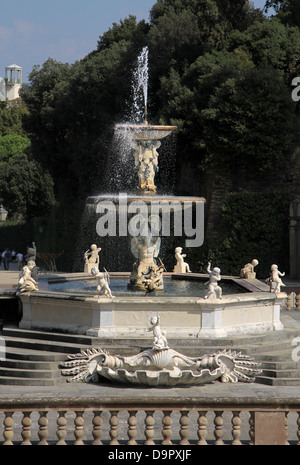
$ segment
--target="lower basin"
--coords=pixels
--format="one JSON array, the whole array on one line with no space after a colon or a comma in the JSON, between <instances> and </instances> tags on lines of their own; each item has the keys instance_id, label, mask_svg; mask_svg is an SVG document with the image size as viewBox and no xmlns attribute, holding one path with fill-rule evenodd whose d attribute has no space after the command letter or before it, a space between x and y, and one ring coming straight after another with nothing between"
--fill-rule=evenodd
<instances>
[{"instance_id":1,"label":"lower basin","mask_svg":"<svg viewBox=\"0 0 300 465\"><path fill-rule=\"evenodd\" d=\"M26 329L40 329L60 331L76 334L85 334L105 339L123 338L127 339L150 338L146 330L149 326L149 319L154 312L158 312L161 318L161 326L170 338L188 339L193 338L210 338L215 339L235 335L259 333L284 329L280 319L280 308L287 298L285 293L276 294L267 292L267 286L256 280L245 280L238 278L222 277L223 299L204 299L206 276L197 274L179 275L168 274L165 278L165 290L154 295L137 292L127 291L130 273L116 274L110 278L113 298L96 295L96 284L90 275L62 275L39 279L39 291L30 293L18 293L22 304L23 316L18 327Z\"/></svg>"}]
</instances>

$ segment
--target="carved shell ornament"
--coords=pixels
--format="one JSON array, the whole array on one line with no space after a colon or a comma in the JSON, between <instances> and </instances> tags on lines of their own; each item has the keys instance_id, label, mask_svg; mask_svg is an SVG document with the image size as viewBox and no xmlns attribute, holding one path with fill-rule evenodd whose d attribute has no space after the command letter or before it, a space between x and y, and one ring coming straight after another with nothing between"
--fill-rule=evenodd
<instances>
[{"instance_id":1,"label":"carved shell ornament","mask_svg":"<svg viewBox=\"0 0 300 465\"><path fill-rule=\"evenodd\" d=\"M158 350L148 349L134 356L126 357L110 355L107 351L100 348L86 349L77 354L69 355L67 361L61 363L62 375L68 377L67 382L76 382L80 381L91 382L100 382L102 377L112 381L127 384L136 384L152 386L199 385L218 380L222 382L254 382L256 376L261 373L258 363L250 357L239 352L223 350L211 355L207 355L197 358L187 357L171 349Z\"/></svg>"}]
</instances>

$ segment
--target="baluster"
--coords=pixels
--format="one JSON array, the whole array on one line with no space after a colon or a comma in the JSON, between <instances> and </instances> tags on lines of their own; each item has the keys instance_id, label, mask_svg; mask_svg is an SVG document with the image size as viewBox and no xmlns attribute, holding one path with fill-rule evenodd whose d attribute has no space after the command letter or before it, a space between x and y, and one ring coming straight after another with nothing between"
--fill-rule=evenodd
<instances>
[{"instance_id":1,"label":"baluster","mask_svg":"<svg viewBox=\"0 0 300 465\"><path fill-rule=\"evenodd\" d=\"M290 445L288 441L288 427L289 423L288 416L289 412L287 410L285 413L285 437L286 435L285 445Z\"/></svg>"},{"instance_id":2,"label":"baluster","mask_svg":"<svg viewBox=\"0 0 300 465\"><path fill-rule=\"evenodd\" d=\"M298 294L296 294L296 310L300 310L300 293Z\"/></svg>"},{"instance_id":3,"label":"baluster","mask_svg":"<svg viewBox=\"0 0 300 465\"><path fill-rule=\"evenodd\" d=\"M57 424L58 428L56 434L58 438L56 445L66 445L65 439L66 433L66 425L67 421L65 417L66 411L59 411L58 413L59 417L57 419Z\"/></svg>"},{"instance_id":4,"label":"baluster","mask_svg":"<svg viewBox=\"0 0 300 465\"><path fill-rule=\"evenodd\" d=\"M198 414L199 414L198 419L198 429L197 433L199 440L197 444L200 445L207 445L206 437L207 435L207 425L208 421L206 417L207 412L205 411L199 411Z\"/></svg>"},{"instance_id":5,"label":"baluster","mask_svg":"<svg viewBox=\"0 0 300 465\"><path fill-rule=\"evenodd\" d=\"M118 411L110 411L110 415L111 415L109 423L110 423L110 432L109 432L111 440L110 443L112 445L118 445L119 443L117 439L118 437L119 432L118 430L119 420L117 414L118 416Z\"/></svg>"},{"instance_id":6,"label":"baluster","mask_svg":"<svg viewBox=\"0 0 300 465\"><path fill-rule=\"evenodd\" d=\"M128 411L129 415L128 422L128 439L129 437L128 445L136 445L137 443L135 439L137 435L137 421L136 417L137 411L130 411L132 410Z\"/></svg>"},{"instance_id":7,"label":"baluster","mask_svg":"<svg viewBox=\"0 0 300 465\"><path fill-rule=\"evenodd\" d=\"M291 292L289 295L288 293L287 300L287 305L286 303L287 309L288 311L292 310L292 307L293 297Z\"/></svg>"},{"instance_id":8,"label":"baluster","mask_svg":"<svg viewBox=\"0 0 300 465\"><path fill-rule=\"evenodd\" d=\"M243 443L240 441L241 431L241 426L240 411L233 411L232 414L233 414L231 422L232 422L232 436L233 438L232 445L240 445Z\"/></svg>"},{"instance_id":9,"label":"baluster","mask_svg":"<svg viewBox=\"0 0 300 465\"><path fill-rule=\"evenodd\" d=\"M146 438L145 445L153 445L155 444L153 440L154 434L154 427L155 421L153 415L154 415L154 411L145 411L146 415L145 420L145 427L146 425L145 432L145 436Z\"/></svg>"},{"instance_id":10,"label":"baluster","mask_svg":"<svg viewBox=\"0 0 300 465\"><path fill-rule=\"evenodd\" d=\"M13 412L5 412L5 418L3 423L4 425L4 431L3 433L4 441L3 445L13 445L12 439L13 437L13 429L14 421L12 417L13 416Z\"/></svg>"},{"instance_id":11,"label":"baluster","mask_svg":"<svg viewBox=\"0 0 300 465\"><path fill-rule=\"evenodd\" d=\"M162 444L166 445L170 445L172 444L171 440L172 432L171 425L172 427L172 420L171 415L172 411L167 410L162 412L164 416L162 421L163 427L162 433L163 439Z\"/></svg>"},{"instance_id":12,"label":"baluster","mask_svg":"<svg viewBox=\"0 0 300 465\"><path fill-rule=\"evenodd\" d=\"M75 411L75 415L76 415L74 420L75 428L74 434L76 441L75 439L74 445L84 445L84 443L82 439L84 435L84 424L83 413L85 412L79 411Z\"/></svg>"},{"instance_id":13,"label":"baluster","mask_svg":"<svg viewBox=\"0 0 300 465\"><path fill-rule=\"evenodd\" d=\"M298 440L297 445L300 445L300 411L297 412L298 416L297 423L298 428L297 433Z\"/></svg>"},{"instance_id":14,"label":"baluster","mask_svg":"<svg viewBox=\"0 0 300 465\"><path fill-rule=\"evenodd\" d=\"M23 412L22 426L22 430L21 435L23 440L22 445L31 445L30 439L31 435L31 417L30 419L31 412Z\"/></svg>"},{"instance_id":15,"label":"baluster","mask_svg":"<svg viewBox=\"0 0 300 465\"><path fill-rule=\"evenodd\" d=\"M179 432L181 439L181 440L179 443L179 444L184 445L188 445L189 443L188 439L189 435L189 420L188 416L189 412L187 411L181 411L180 426L181 424L180 432Z\"/></svg>"},{"instance_id":16,"label":"baluster","mask_svg":"<svg viewBox=\"0 0 300 465\"><path fill-rule=\"evenodd\" d=\"M215 425L214 435L216 440L214 444L217 445L223 445L224 443L222 439L224 434L223 427L223 419L222 417L223 411L217 412L219 411L215 411L214 425Z\"/></svg>"},{"instance_id":17,"label":"baluster","mask_svg":"<svg viewBox=\"0 0 300 465\"><path fill-rule=\"evenodd\" d=\"M48 426L47 411L40 411L39 414L40 416L38 421L39 427L38 435L40 440L38 444L39 445L48 445L47 439L48 433Z\"/></svg>"},{"instance_id":18,"label":"baluster","mask_svg":"<svg viewBox=\"0 0 300 465\"><path fill-rule=\"evenodd\" d=\"M254 445L255 436L254 419L254 412L250 412L249 424L250 428L249 431L250 440L249 445Z\"/></svg>"},{"instance_id":19,"label":"baluster","mask_svg":"<svg viewBox=\"0 0 300 465\"><path fill-rule=\"evenodd\" d=\"M92 444L95 445L102 445L101 439L102 433L102 419L101 417L102 411L94 411L94 416L92 421L93 425L93 429L92 433L94 440Z\"/></svg>"}]
</instances>

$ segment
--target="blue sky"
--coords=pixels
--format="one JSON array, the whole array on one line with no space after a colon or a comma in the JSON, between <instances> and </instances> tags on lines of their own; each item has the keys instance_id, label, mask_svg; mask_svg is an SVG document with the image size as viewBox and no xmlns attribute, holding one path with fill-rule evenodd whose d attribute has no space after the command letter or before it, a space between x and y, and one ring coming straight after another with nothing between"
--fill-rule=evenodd
<instances>
[{"instance_id":1,"label":"blue sky","mask_svg":"<svg viewBox=\"0 0 300 465\"><path fill-rule=\"evenodd\" d=\"M150 9L157 0L50 0L14 0L13 2L3 1L0 10L0 76L4 76L5 66L15 63L23 67L23 81L28 82L28 76L34 65L41 65L50 57L58 61L72 63L83 57L96 48L99 36L109 29L113 22L117 23L130 14L137 16L138 20L143 19L148 20ZM255 0L254 3L257 8L262 8L266 0Z\"/></svg>"}]
</instances>

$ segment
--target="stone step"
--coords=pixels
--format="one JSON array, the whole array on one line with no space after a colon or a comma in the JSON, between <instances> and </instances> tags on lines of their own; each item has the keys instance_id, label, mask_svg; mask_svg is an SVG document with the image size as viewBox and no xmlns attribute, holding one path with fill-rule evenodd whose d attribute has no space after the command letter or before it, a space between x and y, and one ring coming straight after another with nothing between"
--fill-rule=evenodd
<instances>
[{"instance_id":1,"label":"stone step","mask_svg":"<svg viewBox=\"0 0 300 465\"><path fill-rule=\"evenodd\" d=\"M18 369L23 370L21 369L36 370L53 370L57 369L59 361L54 362L44 361L37 361L19 360L15 360L7 358L4 360L0 360L0 369L3 368L11 368Z\"/></svg>"},{"instance_id":2,"label":"stone step","mask_svg":"<svg viewBox=\"0 0 300 465\"><path fill-rule=\"evenodd\" d=\"M261 375L256 378L255 382L259 384L262 384L276 386L300 386L300 377L296 378L289 378L291 377L285 378L274 378L266 376L261 376Z\"/></svg>"},{"instance_id":3,"label":"stone step","mask_svg":"<svg viewBox=\"0 0 300 465\"><path fill-rule=\"evenodd\" d=\"M274 350L263 353L257 355L256 359L259 361L266 362L288 362L293 361L292 358L292 352L291 348L277 350L274 346ZM295 367L300 362L293 362Z\"/></svg>"},{"instance_id":4,"label":"stone step","mask_svg":"<svg viewBox=\"0 0 300 465\"><path fill-rule=\"evenodd\" d=\"M58 382L54 379L38 379L32 378L12 377L0 376L0 385L9 385L30 386L55 386Z\"/></svg>"},{"instance_id":5,"label":"stone step","mask_svg":"<svg viewBox=\"0 0 300 465\"><path fill-rule=\"evenodd\" d=\"M95 338L89 336L81 335L73 335L64 333L50 332L36 330L32 330L22 329L15 327L4 327L1 335L4 337L9 337L31 339L35 339L47 341L53 341L71 343L87 345L92 345Z\"/></svg>"},{"instance_id":6,"label":"stone step","mask_svg":"<svg viewBox=\"0 0 300 465\"><path fill-rule=\"evenodd\" d=\"M60 376L60 372L57 368L53 370L27 369L21 369L11 368L7 367L3 368L0 367L0 377L10 377L27 378L50 379L52 379Z\"/></svg>"},{"instance_id":7,"label":"stone step","mask_svg":"<svg viewBox=\"0 0 300 465\"><path fill-rule=\"evenodd\" d=\"M283 369L273 370L263 369L262 376L263 376L280 379L278 378L299 378L300 380L300 369Z\"/></svg>"},{"instance_id":8,"label":"stone step","mask_svg":"<svg viewBox=\"0 0 300 465\"><path fill-rule=\"evenodd\" d=\"M29 349L25 349L18 347L6 347L5 354L5 358L17 360L34 361L41 361L56 362L60 361L65 360L67 354L59 353Z\"/></svg>"},{"instance_id":9,"label":"stone step","mask_svg":"<svg viewBox=\"0 0 300 465\"><path fill-rule=\"evenodd\" d=\"M53 341L44 341L40 339L15 338L14 337L5 336L4 338L6 347L18 347L26 349L31 349L45 351L65 353L70 354L80 352L80 350L86 348L90 347L90 344L86 346L79 344Z\"/></svg>"},{"instance_id":10,"label":"stone step","mask_svg":"<svg viewBox=\"0 0 300 465\"><path fill-rule=\"evenodd\" d=\"M286 370L290 369L290 370L300 367L300 363L299 362L295 362L291 360L290 361L286 360L284 361L262 360L261 362L261 366L263 369L270 370L282 370L286 369Z\"/></svg>"}]
</instances>

